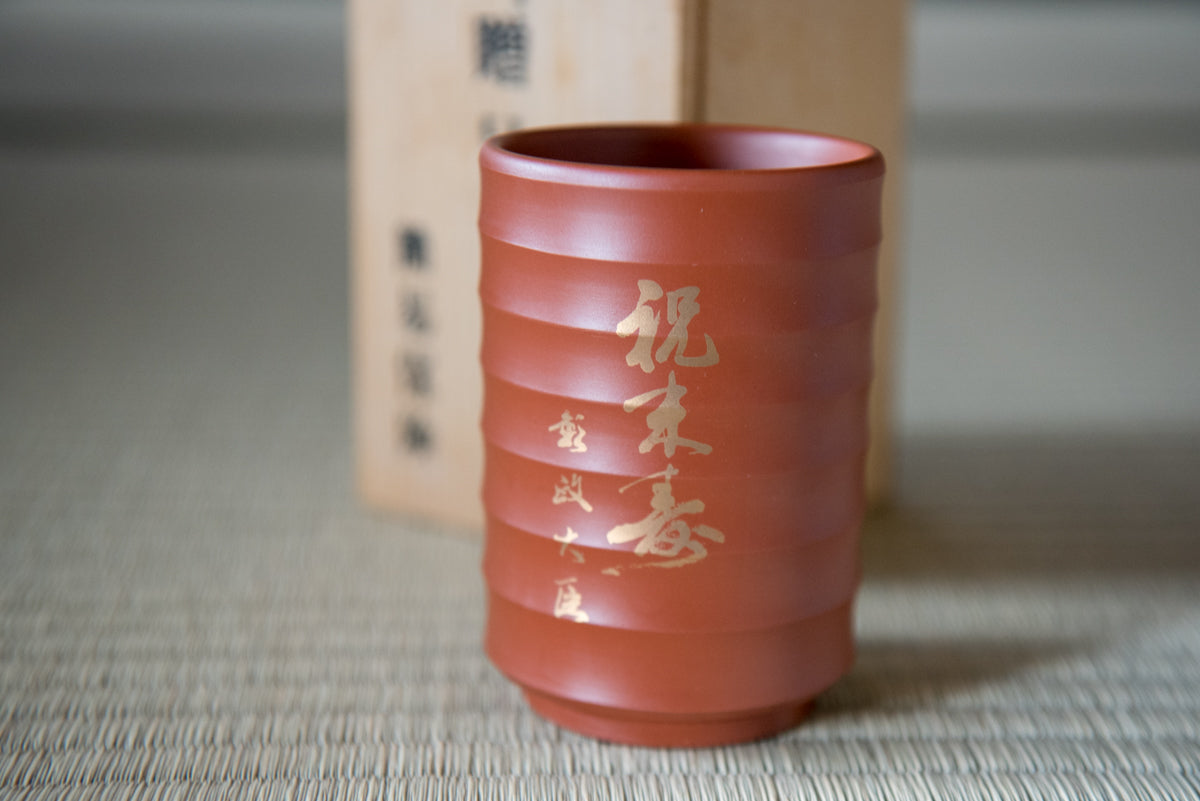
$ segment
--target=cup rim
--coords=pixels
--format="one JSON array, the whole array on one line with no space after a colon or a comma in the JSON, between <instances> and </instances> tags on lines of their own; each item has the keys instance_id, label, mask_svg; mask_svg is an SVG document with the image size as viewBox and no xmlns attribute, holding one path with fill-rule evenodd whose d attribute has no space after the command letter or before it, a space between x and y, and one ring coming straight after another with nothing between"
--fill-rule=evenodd
<instances>
[{"instance_id":1,"label":"cup rim","mask_svg":"<svg viewBox=\"0 0 1200 801\"><path fill-rule=\"evenodd\" d=\"M836 173L850 180L874 178L884 173L883 156L875 147L860 141L836 135L771 126L703 123L613 123L526 128L495 135L484 142L479 156L482 168L522 178L575 185L620 188L700 188L717 184L788 181ZM657 153L658 159L636 157L646 152ZM677 161L695 159L693 164L671 163L672 158Z\"/></svg>"}]
</instances>

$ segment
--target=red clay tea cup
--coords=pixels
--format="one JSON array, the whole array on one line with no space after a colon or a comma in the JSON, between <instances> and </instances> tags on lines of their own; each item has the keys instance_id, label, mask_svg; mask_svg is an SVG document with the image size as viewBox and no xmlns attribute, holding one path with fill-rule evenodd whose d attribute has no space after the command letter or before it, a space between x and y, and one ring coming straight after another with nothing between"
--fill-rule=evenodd
<instances>
[{"instance_id":1,"label":"red clay tea cup","mask_svg":"<svg viewBox=\"0 0 1200 801\"><path fill-rule=\"evenodd\" d=\"M884 164L875 148L848 139L780 129L708 125L638 125L524 130L494 137L480 151L482 270L486 542L483 570L489 587L486 649L494 664L522 688L535 711L569 728L616 742L669 746L713 745L769 736L802 720L816 696L848 670L853 658L853 602L859 579L858 540L864 507L863 478Z\"/></svg>"}]
</instances>

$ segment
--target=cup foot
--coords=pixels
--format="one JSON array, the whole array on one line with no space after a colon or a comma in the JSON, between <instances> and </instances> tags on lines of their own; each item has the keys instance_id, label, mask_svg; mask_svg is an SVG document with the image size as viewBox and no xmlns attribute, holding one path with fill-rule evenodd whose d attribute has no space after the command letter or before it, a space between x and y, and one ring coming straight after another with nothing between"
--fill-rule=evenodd
<instances>
[{"instance_id":1,"label":"cup foot","mask_svg":"<svg viewBox=\"0 0 1200 801\"><path fill-rule=\"evenodd\" d=\"M813 699L773 707L720 715L679 715L633 712L577 702L545 694L525 688L525 695L533 710L544 718L573 731L602 740L632 745L659 747L708 747L764 739L797 725L812 711Z\"/></svg>"}]
</instances>

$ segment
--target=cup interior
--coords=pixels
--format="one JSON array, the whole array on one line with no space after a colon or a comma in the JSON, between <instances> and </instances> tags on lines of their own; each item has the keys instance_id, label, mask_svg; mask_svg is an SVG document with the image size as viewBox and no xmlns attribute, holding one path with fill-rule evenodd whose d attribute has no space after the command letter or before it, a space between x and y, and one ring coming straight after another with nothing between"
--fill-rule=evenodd
<instances>
[{"instance_id":1,"label":"cup interior","mask_svg":"<svg viewBox=\"0 0 1200 801\"><path fill-rule=\"evenodd\" d=\"M504 135L497 144L502 150L528 157L588 165L665 170L792 170L834 165L870 158L875 152L870 146L840 137L786 130L695 125L659 126L605 126L586 128L535 129Z\"/></svg>"}]
</instances>

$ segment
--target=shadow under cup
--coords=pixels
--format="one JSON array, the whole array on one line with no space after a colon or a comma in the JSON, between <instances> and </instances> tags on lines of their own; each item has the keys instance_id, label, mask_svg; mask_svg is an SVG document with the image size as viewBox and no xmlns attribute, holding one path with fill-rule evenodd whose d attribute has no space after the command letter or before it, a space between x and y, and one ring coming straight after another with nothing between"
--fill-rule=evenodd
<instances>
[{"instance_id":1,"label":"shadow under cup","mask_svg":"<svg viewBox=\"0 0 1200 801\"><path fill-rule=\"evenodd\" d=\"M800 721L815 696L848 670L853 658L852 606L859 579L858 541L865 503L863 487L883 163L876 149L850 140L802 132L737 126L651 125L521 130L488 140L481 151L481 205L486 541L484 571L489 590L486 647L492 662L523 689L535 710L566 727L605 739L645 745L712 745L768 736Z\"/></svg>"}]
</instances>

